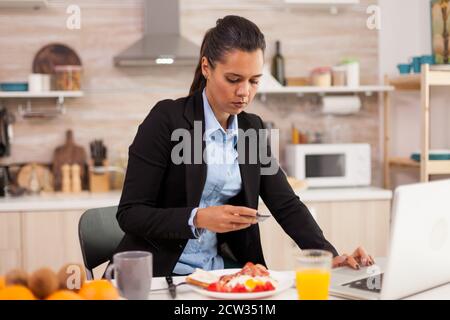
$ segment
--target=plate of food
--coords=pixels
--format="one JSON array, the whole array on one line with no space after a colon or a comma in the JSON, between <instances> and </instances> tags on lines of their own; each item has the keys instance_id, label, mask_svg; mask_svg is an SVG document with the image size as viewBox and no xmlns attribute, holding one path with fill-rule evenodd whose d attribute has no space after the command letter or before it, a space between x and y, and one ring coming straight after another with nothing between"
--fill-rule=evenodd
<instances>
[{"instance_id":1,"label":"plate of food","mask_svg":"<svg viewBox=\"0 0 450 320\"><path fill-rule=\"evenodd\" d=\"M194 273L186 277L186 282L192 285L192 289L196 292L205 296L220 299L255 299L266 298L280 293L293 286L294 279L285 273L267 270L264 266L249 262L241 269L226 269L210 271L205 271L201 269L196 269Z\"/></svg>"}]
</instances>

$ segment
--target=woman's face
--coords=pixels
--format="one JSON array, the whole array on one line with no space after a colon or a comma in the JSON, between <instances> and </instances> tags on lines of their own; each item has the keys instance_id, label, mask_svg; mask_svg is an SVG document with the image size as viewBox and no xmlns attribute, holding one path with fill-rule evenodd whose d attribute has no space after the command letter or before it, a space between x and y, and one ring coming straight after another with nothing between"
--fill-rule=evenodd
<instances>
[{"instance_id":1,"label":"woman's face","mask_svg":"<svg viewBox=\"0 0 450 320\"><path fill-rule=\"evenodd\" d=\"M217 61L214 68L210 66L206 57L202 57L202 72L207 80L206 89L208 100L214 109L215 113L236 115L243 111L246 106L252 101L256 93L262 72L264 63L262 50L259 49L251 52L247 52L239 50L234 50L226 53L221 62Z\"/></svg>"}]
</instances>

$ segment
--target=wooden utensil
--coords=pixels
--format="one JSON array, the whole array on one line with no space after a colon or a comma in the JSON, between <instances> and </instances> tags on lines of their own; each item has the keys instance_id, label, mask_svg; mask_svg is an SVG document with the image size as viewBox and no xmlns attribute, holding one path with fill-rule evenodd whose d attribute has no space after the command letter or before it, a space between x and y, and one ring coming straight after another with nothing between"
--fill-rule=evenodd
<instances>
[{"instance_id":1,"label":"wooden utensil","mask_svg":"<svg viewBox=\"0 0 450 320\"><path fill-rule=\"evenodd\" d=\"M68 165L78 164L80 167L80 176L83 186L85 186L86 178L86 173L87 157L84 148L80 146L75 144L72 130L68 130L66 133L66 140L65 144L56 148L54 152L53 161L53 169L55 190L61 190L62 186L62 173L61 169L64 164L70 164Z\"/></svg>"}]
</instances>

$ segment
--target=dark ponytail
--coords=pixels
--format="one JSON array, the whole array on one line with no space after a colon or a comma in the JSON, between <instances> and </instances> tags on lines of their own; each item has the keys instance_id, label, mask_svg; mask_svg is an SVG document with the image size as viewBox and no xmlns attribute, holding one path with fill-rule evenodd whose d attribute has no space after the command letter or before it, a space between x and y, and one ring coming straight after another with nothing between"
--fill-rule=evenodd
<instances>
[{"instance_id":1,"label":"dark ponytail","mask_svg":"<svg viewBox=\"0 0 450 320\"><path fill-rule=\"evenodd\" d=\"M236 49L248 52L252 52L260 48L264 53L266 46L264 36L257 26L252 22L240 16L228 15L221 19L218 19L215 27L208 30L204 36L200 50L200 55L199 62L196 68L194 78L188 95L192 95L195 91L203 89L206 85L206 80L202 74L201 65L202 57L206 57L210 66L214 68L217 61L221 61L226 53Z\"/></svg>"}]
</instances>

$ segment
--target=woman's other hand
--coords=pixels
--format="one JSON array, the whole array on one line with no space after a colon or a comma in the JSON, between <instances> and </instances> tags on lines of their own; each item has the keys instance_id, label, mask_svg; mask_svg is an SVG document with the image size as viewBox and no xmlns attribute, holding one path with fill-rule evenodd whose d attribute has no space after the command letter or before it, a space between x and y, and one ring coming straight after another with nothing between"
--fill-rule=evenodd
<instances>
[{"instance_id":1,"label":"woman's other hand","mask_svg":"<svg viewBox=\"0 0 450 320\"><path fill-rule=\"evenodd\" d=\"M225 205L221 206L213 206L206 208L199 208L196 215L194 222L195 227L212 231L218 233L223 233L240 230L247 228L251 225L257 223L256 216L257 210L249 208L229 205Z\"/></svg>"},{"instance_id":2,"label":"woman's other hand","mask_svg":"<svg viewBox=\"0 0 450 320\"><path fill-rule=\"evenodd\" d=\"M343 254L334 258L332 264L333 268L345 266L349 266L353 269L358 270L362 267L372 266L375 262L372 256L367 253L363 247L359 247L354 251L352 255Z\"/></svg>"}]
</instances>

